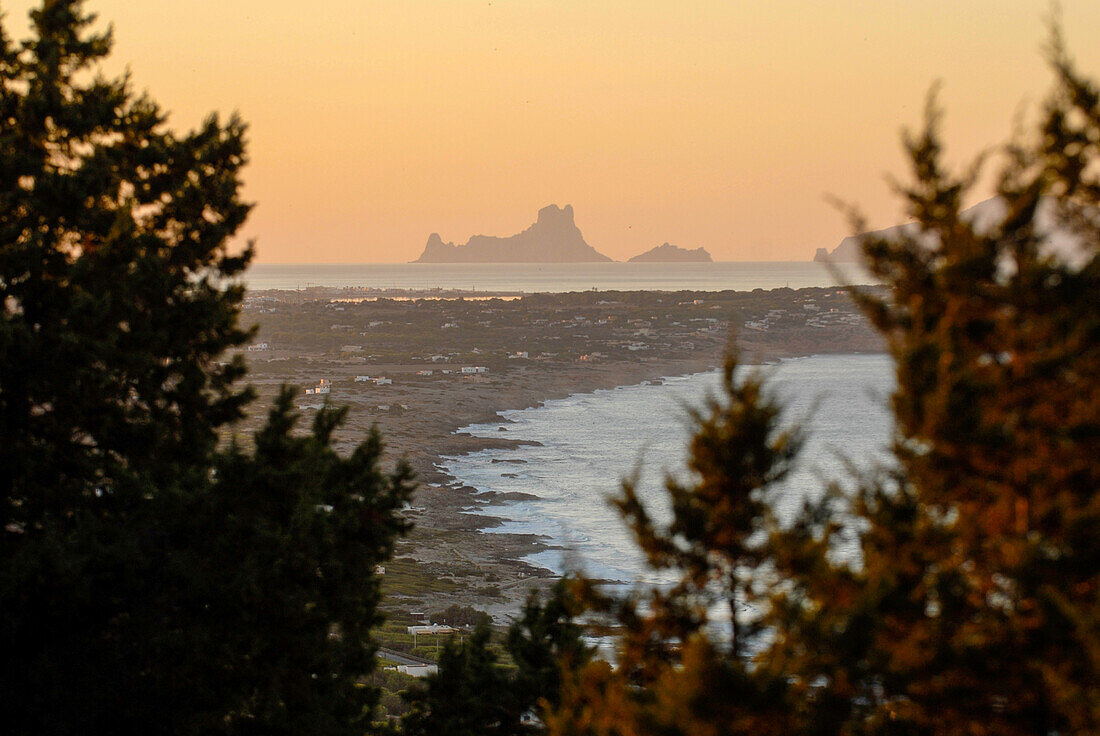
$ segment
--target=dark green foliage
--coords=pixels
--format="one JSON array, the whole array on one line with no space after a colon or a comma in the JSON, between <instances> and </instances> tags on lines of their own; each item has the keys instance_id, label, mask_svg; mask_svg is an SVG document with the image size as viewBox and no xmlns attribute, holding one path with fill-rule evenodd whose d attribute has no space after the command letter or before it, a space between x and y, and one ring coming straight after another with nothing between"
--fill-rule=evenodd
<instances>
[{"instance_id":1,"label":"dark green foliage","mask_svg":"<svg viewBox=\"0 0 1100 736\"><path fill-rule=\"evenodd\" d=\"M563 663L580 667L590 661L593 652L582 640L582 628L574 618L577 608L566 581L561 581L554 588L550 597L543 604L534 593L529 597L520 620L511 626L504 645L516 668L511 672L496 665L496 658L490 649L491 632L486 621L480 622L473 636L461 644L449 641L439 662L439 673L429 677L426 686L408 693L412 711L403 721L405 732L416 735L473 735L478 734L519 735L543 732L538 719L546 708L557 707L561 698L561 675Z\"/></svg>"},{"instance_id":2,"label":"dark green foliage","mask_svg":"<svg viewBox=\"0 0 1100 736\"><path fill-rule=\"evenodd\" d=\"M573 666L582 666L592 658L593 650L582 641L583 628L575 618L580 609L570 593L568 580L557 583L545 603L541 603L536 595L529 596L520 619L509 628L505 645L517 669L508 688L519 713L540 713L547 707L555 707L560 704L561 674L563 663Z\"/></svg>"},{"instance_id":3,"label":"dark green foliage","mask_svg":"<svg viewBox=\"0 0 1100 736\"><path fill-rule=\"evenodd\" d=\"M467 640L457 644L453 639L447 642L439 660L439 673L428 677L425 688L413 690L408 694L411 710L403 720L403 732L412 736L488 736L518 733L519 715L512 706L507 675L497 664L496 657L489 649L491 629L482 623Z\"/></svg>"},{"instance_id":4,"label":"dark green foliage","mask_svg":"<svg viewBox=\"0 0 1100 736\"><path fill-rule=\"evenodd\" d=\"M451 626L475 626L483 624L487 625L491 624L491 617L486 613L470 606L465 606L453 604L441 611L433 612L429 617L430 623L443 624Z\"/></svg>"},{"instance_id":5,"label":"dark green foliage","mask_svg":"<svg viewBox=\"0 0 1100 736\"><path fill-rule=\"evenodd\" d=\"M217 457L214 485L200 501L193 538L206 539L204 570L182 590L202 590L208 600L217 600L218 612L208 619L233 673L226 686L246 698L237 708L241 718L284 733L361 733L376 693L359 682L374 666L374 647L369 643L370 629L382 621L377 609L382 584L373 567L390 557L395 539L407 526L394 514L411 492L410 472L402 466L390 476L377 467L382 451L380 438L375 432L347 458L340 458L331 447L331 435L345 411L328 408L318 413L308 436L292 436L291 391L283 390L265 427L256 437L253 453L235 446Z\"/></svg>"},{"instance_id":6,"label":"dark green foliage","mask_svg":"<svg viewBox=\"0 0 1100 736\"><path fill-rule=\"evenodd\" d=\"M360 733L374 692L356 684L374 665L367 631L375 623L379 584L372 567L387 557L404 525L393 513L409 495L408 470L379 471L380 441L372 436L347 459L335 455L329 440L343 413L329 409L319 412L310 433L295 435L290 392L283 393L249 451L237 445L218 450L218 437L241 413L252 392L234 384L245 372L240 360L218 363L217 356L248 338L237 322L243 290L235 281L250 260L250 248L234 256L227 246L250 210L239 198L241 168L245 162L244 125L234 117L224 124L211 116L198 131L177 137L152 99L132 95L128 79L105 80L96 65L111 50L110 34L95 35L79 1L50 0L32 14L33 38L19 45L0 38L0 622L0 719L11 733Z\"/></svg>"},{"instance_id":7,"label":"dark green foliage","mask_svg":"<svg viewBox=\"0 0 1100 736\"><path fill-rule=\"evenodd\" d=\"M371 684L379 690L379 700L375 718L382 716L388 719L397 719L404 715L410 710L405 695L410 688L416 685L418 678L398 672L394 669L387 669L379 668L374 671L370 677ZM381 733L388 733L376 722L374 731ZM395 724L395 720L389 722Z\"/></svg>"},{"instance_id":8,"label":"dark green foliage","mask_svg":"<svg viewBox=\"0 0 1100 736\"><path fill-rule=\"evenodd\" d=\"M0 338L4 367L0 409L5 434L0 446L4 497L21 501L4 509L11 521L26 526L89 498L89 486L109 477L113 494L129 494L146 482L176 478L178 468L206 455L215 444L217 427L237 418L250 392L231 386L243 373L243 364L217 365L212 358L248 337L236 324L242 288L225 284L244 270L251 254L229 255L225 241L239 229L250 208L238 198L239 172L245 161L243 124L234 117L224 126L213 116L196 132L180 138L165 129L165 116L151 99L132 96L127 79L107 80L93 74L96 63L110 51L110 35L91 35L79 2L49 2L32 14L36 37L18 48L5 39L0 77L0 294L4 310ZM51 488L50 497L21 498L18 489L23 482Z\"/></svg>"}]
</instances>

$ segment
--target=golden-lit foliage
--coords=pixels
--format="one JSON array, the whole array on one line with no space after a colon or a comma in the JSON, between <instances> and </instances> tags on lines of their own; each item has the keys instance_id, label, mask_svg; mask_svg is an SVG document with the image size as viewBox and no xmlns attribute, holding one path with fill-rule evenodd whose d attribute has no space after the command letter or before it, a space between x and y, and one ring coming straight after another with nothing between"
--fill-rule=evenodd
<instances>
[{"instance_id":1,"label":"golden-lit foliage","mask_svg":"<svg viewBox=\"0 0 1100 736\"><path fill-rule=\"evenodd\" d=\"M578 590L594 609L622 623L616 668L599 661L567 676L562 706L547 719L554 734L849 733L968 734L1096 733L1100 726L1100 309L1100 90L1071 66L1056 32L1050 53L1057 79L1038 130L1011 141L998 177L1001 211L964 219L962 202L977 175L952 176L944 164L934 95L923 132L905 139L913 183L897 187L916 223L898 236L862 239L868 267L892 287L889 296L858 295L864 310L887 339L896 367L894 466L864 480L851 497L829 488L790 524L779 524L767 511L768 490L796 455L798 444L782 433L776 408L755 378L732 380L734 364L727 365L726 397L698 415L691 455L692 482L667 484L675 519L664 528L654 525L629 483L618 503L652 565L681 571L678 585L623 601L602 597L592 584ZM706 619L709 608L722 601L749 606L728 634ZM851 531L859 532L860 559L840 562L830 551Z\"/></svg>"}]
</instances>

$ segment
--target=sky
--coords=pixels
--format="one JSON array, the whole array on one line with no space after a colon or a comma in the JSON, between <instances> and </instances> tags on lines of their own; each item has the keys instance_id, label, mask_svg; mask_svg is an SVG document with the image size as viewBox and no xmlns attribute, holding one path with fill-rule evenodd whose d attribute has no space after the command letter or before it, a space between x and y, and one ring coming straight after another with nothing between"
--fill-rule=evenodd
<instances>
[{"instance_id":1,"label":"sky","mask_svg":"<svg viewBox=\"0 0 1100 736\"><path fill-rule=\"evenodd\" d=\"M665 242L708 250L717 261L808 260L818 247L832 248L850 232L828 195L859 205L876 228L905 219L886 177L906 178L899 133L920 126L927 91L939 80L949 161L959 166L1010 135L1016 115L1038 107L1052 82L1043 54L1051 5L1045 0L315 0L88 0L86 7L114 26L116 45L105 72L132 71L134 84L172 113L170 124L179 131L195 127L209 112L238 113L250 124L245 196L257 205L242 235L256 240L258 263L404 262L417 258L431 232L460 244L474 234L509 235L526 228L545 204L572 205L586 242L614 259L624 259ZM1081 72L1100 77L1100 1L1061 0L1066 43ZM25 38L30 0L0 0L9 36Z\"/></svg>"}]
</instances>

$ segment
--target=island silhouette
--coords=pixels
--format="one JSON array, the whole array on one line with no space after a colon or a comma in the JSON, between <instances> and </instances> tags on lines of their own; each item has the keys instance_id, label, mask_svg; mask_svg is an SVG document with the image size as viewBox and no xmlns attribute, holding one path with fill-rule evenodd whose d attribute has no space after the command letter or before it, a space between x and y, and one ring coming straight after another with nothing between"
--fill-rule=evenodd
<instances>
[{"instance_id":1,"label":"island silhouette","mask_svg":"<svg viewBox=\"0 0 1100 736\"><path fill-rule=\"evenodd\" d=\"M521 232L508 237L473 235L463 246L443 241L438 233L431 234L421 255L414 263L563 263L588 262L609 262L613 260L598 252L584 240L582 233L576 225L572 205L563 206L549 205L539 210L536 222Z\"/></svg>"},{"instance_id":2,"label":"island silhouette","mask_svg":"<svg viewBox=\"0 0 1100 736\"><path fill-rule=\"evenodd\" d=\"M565 263L614 262L611 258L599 252L586 242L575 222L573 206L567 204L563 207L552 204L539 210L535 222L521 232L507 237L475 235L462 245L444 241L438 233L431 233L422 253L413 263ZM630 262L712 262L710 254L702 247L691 250L666 243L629 259Z\"/></svg>"}]
</instances>

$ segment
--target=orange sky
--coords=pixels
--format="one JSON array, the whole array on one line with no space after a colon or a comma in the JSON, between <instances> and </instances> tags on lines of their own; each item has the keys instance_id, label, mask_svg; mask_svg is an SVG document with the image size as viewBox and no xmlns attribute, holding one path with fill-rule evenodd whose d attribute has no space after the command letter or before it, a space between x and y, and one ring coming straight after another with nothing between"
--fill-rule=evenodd
<instances>
[{"instance_id":1,"label":"orange sky","mask_svg":"<svg viewBox=\"0 0 1100 736\"><path fill-rule=\"evenodd\" d=\"M875 226L894 224L901 217L883 176L904 171L897 139L901 127L918 125L926 90L941 78L949 151L957 162L1006 137L1021 102L1039 103L1051 80L1041 56L1047 0L404 0L92 0L86 6L115 24L116 45L109 71L130 67L136 83L169 109L175 127L193 127L208 111L239 111L252 127L246 196L258 204L245 230L258 241L259 262L408 261L418 256L430 231L459 243L474 234L508 235L525 228L546 203L572 204L585 239L601 252L621 260L666 241L690 248L705 246L717 260L803 260L847 235L844 219L823 199L828 192L861 204ZM1100 76L1100 1L1061 0L1065 34L1082 71ZM10 36L24 37L29 0L0 0Z\"/></svg>"}]
</instances>

